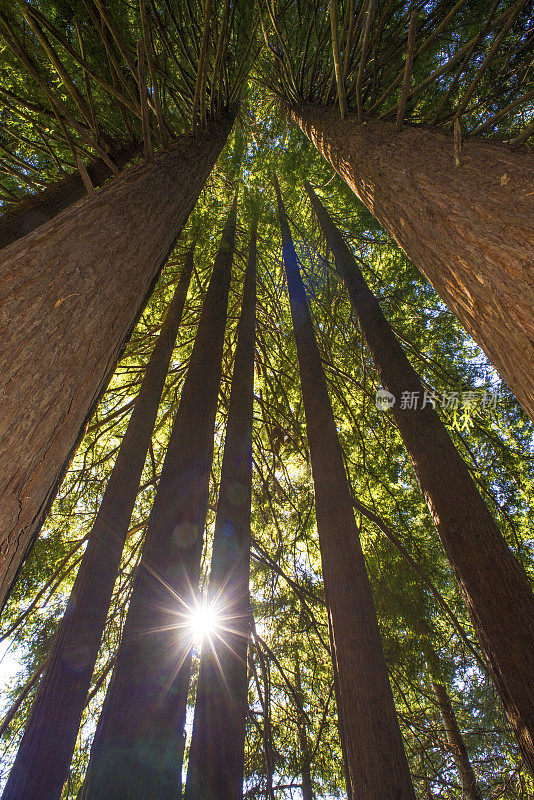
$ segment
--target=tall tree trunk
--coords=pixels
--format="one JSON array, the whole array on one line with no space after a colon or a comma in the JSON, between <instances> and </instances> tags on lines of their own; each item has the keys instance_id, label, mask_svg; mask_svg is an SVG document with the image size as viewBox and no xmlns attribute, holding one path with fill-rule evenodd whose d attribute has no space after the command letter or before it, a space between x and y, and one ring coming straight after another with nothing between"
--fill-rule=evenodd
<instances>
[{"instance_id":1,"label":"tall tree trunk","mask_svg":"<svg viewBox=\"0 0 534 800\"><path fill-rule=\"evenodd\" d=\"M73 203L84 197L86 190L80 172L76 172L62 179L55 182L44 189L21 199L20 203L11 208L0 216L0 249L23 237L54 217ZM110 167L101 159L97 159L86 166L90 180L95 188L101 186L113 173ZM108 153L111 160L120 169L139 151L139 144L129 144Z\"/></svg>"},{"instance_id":2,"label":"tall tree trunk","mask_svg":"<svg viewBox=\"0 0 534 800\"><path fill-rule=\"evenodd\" d=\"M446 732L452 755L462 783L463 793L466 800L483 800L478 787L477 782L460 729L445 686L440 682L432 680L432 684Z\"/></svg>"},{"instance_id":3,"label":"tall tree trunk","mask_svg":"<svg viewBox=\"0 0 534 800\"><path fill-rule=\"evenodd\" d=\"M291 235L279 188L276 184L283 251L299 366L314 485L317 523L327 604L331 612L334 648L332 656L336 661L352 794L360 800L415 800L414 794L389 680L370 586L354 516L351 494L319 352Z\"/></svg>"},{"instance_id":4,"label":"tall tree trunk","mask_svg":"<svg viewBox=\"0 0 534 800\"><path fill-rule=\"evenodd\" d=\"M193 265L193 247L191 247L175 293L147 368L146 373L84 553L65 613L56 636L4 794L3 800L27 797L36 800L59 800L75 746L79 726L105 625L110 602L131 517L186 297Z\"/></svg>"},{"instance_id":5,"label":"tall tree trunk","mask_svg":"<svg viewBox=\"0 0 534 800\"><path fill-rule=\"evenodd\" d=\"M180 795L184 727L190 674L190 653L192 638L188 629L188 613L194 605L199 575L214 442L214 426L222 364L222 357L236 225L236 204L235 200L226 224L203 309L154 504L149 518L141 561L134 583L115 668L101 713L92 749L83 796L89 800L173 800Z\"/></svg>"},{"instance_id":6,"label":"tall tree trunk","mask_svg":"<svg viewBox=\"0 0 534 800\"><path fill-rule=\"evenodd\" d=\"M403 391L414 392L423 399L424 388L365 281L350 250L310 186L305 185L329 246L335 258L337 270L344 281L383 386L398 399L391 411L412 462L447 555L465 598L470 615L507 712L530 768L534 771L534 597L526 574L513 555L477 489L465 462L461 458L439 416L429 402L424 408L402 409L399 401Z\"/></svg>"},{"instance_id":7,"label":"tall tree trunk","mask_svg":"<svg viewBox=\"0 0 534 800\"><path fill-rule=\"evenodd\" d=\"M311 756L309 739L308 738L306 714L304 708L304 694L302 688L302 683L298 648L294 647L294 651L295 689L295 698L297 705L297 720L301 767L301 784L302 800L314 800L314 795L311 768Z\"/></svg>"},{"instance_id":8,"label":"tall tree trunk","mask_svg":"<svg viewBox=\"0 0 534 800\"><path fill-rule=\"evenodd\" d=\"M260 646L256 639L255 644L255 648L261 672L262 681L260 681L251 658L252 667L251 671L253 672L260 704L262 708L263 722L262 736L263 752L265 767L265 788L263 793L266 800L275 800L274 777L276 759L276 755L273 744L273 734L271 716L271 684L269 664L266 660ZM261 687L261 682L263 686L263 692Z\"/></svg>"},{"instance_id":9,"label":"tall tree trunk","mask_svg":"<svg viewBox=\"0 0 534 800\"><path fill-rule=\"evenodd\" d=\"M1 251L0 270L0 338L3 363L0 378L1 407L0 430L0 607L53 499L73 451L116 362L118 356L226 140L233 118L228 115L202 133L180 137L155 159L129 169L92 196L77 203L37 230Z\"/></svg>"},{"instance_id":10,"label":"tall tree trunk","mask_svg":"<svg viewBox=\"0 0 534 800\"><path fill-rule=\"evenodd\" d=\"M239 325L217 509L209 585L208 599L220 616L221 629L203 643L184 800L240 800L243 796L245 723L247 708L247 647L250 634L249 598L253 399L255 335L256 275L256 233L253 229L245 278L242 310Z\"/></svg>"},{"instance_id":11,"label":"tall tree trunk","mask_svg":"<svg viewBox=\"0 0 534 800\"><path fill-rule=\"evenodd\" d=\"M347 800L353 800L352 786L351 784L349 766L349 760L345 735L346 727L343 715L344 710L341 699L342 698L338 670L336 660L332 659L334 691L337 709L338 719L339 742L343 760L343 768ZM333 654L335 649L333 635L331 610L328 610L328 622L329 640L331 651Z\"/></svg>"},{"instance_id":12,"label":"tall tree trunk","mask_svg":"<svg viewBox=\"0 0 534 800\"><path fill-rule=\"evenodd\" d=\"M306 106L292 110L292 117L312 142L430 281L437 292L481 347L529 414L534 420L534 273L532 269L534 258L534 158L525 147L520 150L475 138L466 140L463 145L462 165L455 167L453 140L449 137L432 129L405 126L395 134L395 123L372 119L358 125L353 114L342 121L334 108Z\"/></svg>"}]
</instances>

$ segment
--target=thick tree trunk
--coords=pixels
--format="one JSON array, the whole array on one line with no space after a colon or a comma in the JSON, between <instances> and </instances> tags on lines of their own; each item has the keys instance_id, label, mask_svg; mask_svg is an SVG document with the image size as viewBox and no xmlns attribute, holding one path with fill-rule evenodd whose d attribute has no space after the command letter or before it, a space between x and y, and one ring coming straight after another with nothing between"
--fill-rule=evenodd
<instances>
[{"instance_id":1,"label":"thick tree trunk","mask_svg":"<svg viewBox=\"0 0 534 800\"><path fill-rule=\"evenodd\" d=\"M2 604L60 483L71 454L117 360L119 354L154 283L194 205L225 142L233 120L227 116L196 136L183 136L152 161L131 168L90 197L76 203L49 222L0 252L0 336L2 360L0 379L0 605Z\"/></svg>"},{"instance_id":2,"label":"thick tree trunk","mask_svg":"<svg viewBox=\"0 0 534 800\"><path fill-rule=\"evenodd\" d=\"M300 373L314 485L317 522L327 603L331 613L334 648L332 656L336 663L352 794L360 800L416 800L414 794L389 680L370 586L353 511L352 499L317 343L293 244L279 189L276 185L283 250Z\"/></svg>"},{"instance_id":3,"label":"thick tree trunk","mask_svg":"<svg viewBox=\"0 0 534 800\"><path fill-rule=\"evenodd\" d=\"M391 411L412 462L447 555L465 598L473 623L507 712L530 768L534 771L534 598L527 576L509 548L477 489L466 465L460 456L439 416L430 402L423 408L401 409L400 399L403 392L415 392L422 401L424 388L365 281L350 250L308 183L310 199L335 260L337 269L344 281L383 386L397 398Z\"/></svg>"},{"instance_id":4,"label":"thick tree trunk","mask_svg":"<svg viewBox=\"0 0 534 800\"><path fill-rule=\"evenodd\" d=\"M395 134L395 123L370 119L358 125L353 114L342 121L334 108L308 106L292 110L292 116L312 142L430 281L440 296L482 348L530 416L534 419L534 273L532 266L534 259L534 158L525 147L520 150L478 139L468 139L463 143L462 166L455 167L453 140L436 130L405 126Z\"/></svg>"},{"instance_id":5,"label":"thick tree trunk","mask_svg":"<svg viewBox=\"0 0 534 800\"><path fill-rule=\"evenodd\" d=\"M240 318L216 517L208 599L220 616L221 629L203 643L184 800L242 800L243 790L245 725L247 707L247 646L250 633L249 597L253 403L256 291L256 234L253 230L245 279L242 310Z\"/></svg>"},{"instance_id":6,"label":"thick tree trunk","mask_svg":"<svg viewBox=\"0 0 534 800\"><path fill-rule=\"evenodd\" d=\"M450 749L462 783L463 793L466 800L483 800L478 787L477 782L459 726L446 689L442 683L432 680L433 688L445 728Z\"/></svg>"},{"instance_id":7,"label":"thick tree trunk","mask_svg":"<svg viewBox=\"0 0 534 800\"><path fill-rule=\"evenodd\" d=\"M184 728L190 673L190 651L192 640L188 626L188 613L194 604L198 581L209 490L209 479L213 453L214 427L219 387L236 224L236 205L234 201L225 229L204 305L154 504L148 522L142 557L134 583L115 668L96 731L83 796L89 800L175 800L180 794Z\"/></svg>"},{"instance_id":8,"label":"thick tree trunk","mask_svg":"<svg viewBox=\"0 0 534 800\"><path fill-rule=\"evenodd\" d=\"M18 204L0 216L0 250L8 245L31 232L41 225L49 221L72 204L84 197L87 191L79 172L76 172L52 184L41 191L23 198ZM97 159L85 167L94 187L100 187L113 173L110 167L101 159ZM110 152L109 157L116 166L121 168L139 151L139 145L130 144Z\"/></svg>"},{"instance_id":9,"label":"thick tree trunk","mask_svg":"<svg viewBox=\"0 0 534 800\"><path fill-rule=\"evenodd\" d=\"M33 800L59 800L75 746L79 726L105 625L110 602L133 509L186 297L193 265L193 246L189 252L175 293L153 352L99 510L72 590L68 605L56 636L30 715L18 753L3 795L3 800L27 797Z\"/></svg>"}]
</instances>

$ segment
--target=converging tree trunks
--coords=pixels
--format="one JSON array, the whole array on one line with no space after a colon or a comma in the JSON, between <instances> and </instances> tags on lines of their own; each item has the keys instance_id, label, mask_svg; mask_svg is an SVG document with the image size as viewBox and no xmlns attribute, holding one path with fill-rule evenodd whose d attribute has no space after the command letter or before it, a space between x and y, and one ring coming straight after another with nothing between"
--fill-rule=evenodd
<instances>
[{"instance_id":1,"label":"converging tree trunks","mask_svg":"<svg viewBox=\"0 0 534 800\"><path fill-rule=\"evenodd\" d=\"M369 581L354 516L350 487L348 483L323 369L296 255L279 187L275 182L284 259L299 366L314 485L316 513L326 597L332 624L333 658L336 663L350 785L353 797L363 800L416 800L404 750L379 632Z\"/></svg>"},{"instance_id":2,"label":"converging tree trunks","mask_svg":"<svg viewBox=\"0 0 534 800\"><path fill-rule=\"evenodd\" d=\"M534 207L532 5L528 0L312 0L17 0L0 2L0 798L9 800L534 800L534 544Z\"/></svg>"},{"instance_id":3,"label":"converging tree trunks","mask_svg":"<svg viewBox=\"0 0 534 800\"><path fill-rule=\"evenodd\" d=\"M0 424L0 597L2 603L37 533L80 436L154 283L193 207L226 140L233 121L230 114L195 135L182 136L153 159L128 170L92 196L84 199L0 252L0 332L4 361L0 382L2 409Z\"/></svg>"},{"instance_id":4,"label":"converging tree trunks","mask_svg":"<svg viewBox=\"0 0 534 800\"><path fill-rule=\"evenodd\" d=\"M142 554L123 631L115 668L99 719L82 796L84 800L145 800L151 796L161 800L174 800L180 788L186 711L190 674L191 631L188 623L196 599L208 498L209 475L212 462L215 418L221 373L223 348L235 237L237 199L229 214L205 299L193 350L175 418L155 501L149 517Z\"/></svg>"},{"instance_id":5,"label":"converging tree trunks","mask_svg":"<svg viewBox=\"0 0 534 800\"><path fill-rule=\"evenodd\" d=\"M252 462L252 447L256 287L256 220L254 220L249 250L228 412L228 418L217 508L207 603L214 616L214 628L203 640L184 800L239 800L243 797L245 726L248 703L247 648L251 625L249 590Z\"/></svg>"},{"instance_id":6,"label":"converging tree trunks","mask_svg":"<svg viewBox=\"0 0 534 800\"><path fill-rule=\"evenodd\" d=\"M31 796L35 800L52 800L60 797L74 749L79 726L105 625L114 585L118 575L120 561L170 361L182 315L193 266L194 246L189 251L174 295L150 360L109 481L85 550L67 608L59 627L19 750L2 799ZM53 726L54 736L49 735Z\"/></svg>"},{"instance_id":7,"label":"converging tree trunks","mask_svg":"<svg viewBox=\"0 0 534 800\"><path fill-rule=\"evenodd\" d=\"M534 771L534 597L527 575L512 553L476 487L469 471L431 402L421 409L402 409L399 401L390 409L410 457L449 560L463 592L478 636L509 717L530 767ZM404 391L424 392L423 385L383 314L379 304L366 283L353 255L309 183L306 187L321 228L334 257L337 270L345 285L383 386L398 399Z\"/></svg>"},{"instance_id":8,"label":"converging tree trunks","mask_svg":"<svg viewBox=\"0 0 534 800\"><path fill-rule=\"evenodd\" d=\"M88 190L80 173L76 172L51 184L41 191L23 198L20 202L0 216L0 249L23 237L51 219L87 194ZM100 186L109 178L115 174L110 165L101 159L96 159L85 168L90 182L95 189ZM116 168L122 168L141 148L136 144L128 144L109 153L109 159Z\"/></svg>"},{"instance_id":9,"label":"converging tree trunks","mask_svg":"<svg viewBox=\"0 0 534 800\"><path fill-rule=\"evenodd\" d=\"M360 123L354 113L342 120L336 108L306 105L292 108L291 116L316 147L431 282L436 291L482 348L530 416L534 420L534 272L531 267L534 262L534 156L525 148L516 148L475 138L465 140L455 165L455 146L452 137L427 127L404 126L398 132L393 122L369 118Z\"/></svg>"}]
</instances>

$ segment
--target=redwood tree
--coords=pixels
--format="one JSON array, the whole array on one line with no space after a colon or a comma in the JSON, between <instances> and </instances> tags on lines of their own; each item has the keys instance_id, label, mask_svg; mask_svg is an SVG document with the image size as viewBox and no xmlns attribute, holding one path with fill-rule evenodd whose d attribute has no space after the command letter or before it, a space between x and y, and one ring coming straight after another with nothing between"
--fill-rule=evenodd
<instances>
[{"instance_id":1,"label":"redwood tree","mask_svg":"<svg viewBox=\"0 0 534 800\"><path fill-rule=\"evenodd\" d=\"M75 202L83 198L87 191L81 173L77 172L51 184L41 191L26 197L0 216L0 250L50 220ZM87 174L93 187L99 187L114 174L109 164L99 158L86 166ZM109 152L109 158L117 168L123 167L140 148L135 144L128 144Z\"/></svg>"},{"instance_id":2,"label":"redwood tree","mask_svg":"<svg viewBox=\"0 0 534 800\"><path fill-rule=\"evenodd\" d=\"M236 225L237 197L230 211L214 266L157 491L147 526L141 561L137 572L114 671L98 723L82 796L90 800L146 800L153 797L159 800L175 800L180 789L185 717L189 683L191 637L188 628L188 615L195 603L208 499L209 479L213 452L214 426L219 388Z\"/></svg>"},{"instance_id":3,"label":"redwood tree","mask_svg":"<svg viewBox=\"0 0 534 800\"><path fill-rule=\"evenodd\" d=\"M120 561L171 357L183 311L193 265L194 245L187 254L186 262L149 363L125 433L81 562L66 610L56 635L15 762L3 795L3 799L29 797L39 800L59 800L75 746L79 726L105 625L114 585L118 575Z\"/></svg>"},{"instance_id":4,"label":"redwood tree","mask_svg":"<svg viewBox=\"0 0 534 800\"><path fill-rule=\"evenodd\" d=\"M249 597L253 410L256 284L256 232L254 228L251 238L237 342L219 491L209 583L208 602L219 616L219 628L203 644L185 791L185 800L240 800L243 796L244 749L247 704L247 645L250 632Z\"/></svg>"},{"instance_id":5,"label":"redwood tree","mask_svg":"<svg viewBox=\"0 0 534 800\"><path fill-rule=\"evenodd\" d=\"M394 4L363 0L331 0L330 19L319 4L275 3L262 29L267 43L259 68L261 80L324 157L430 281L436 291L478 343L530 415L534 417L534 327L532 319L534 279L531 267L534 255L534 156L523 143L533 139L534 125L531 120L534 93L527 77L531 71L531 9L527 0L496 0L489 4L468 2L416 4L402 0Z\"/></svg>"},{"instance_id":6,"label":"redwood tree","mask_svg":"<svg viewBox=\"0 0 534 800\"><path fill-rule=\"evenodd\" d=\"M414 392L423 401L425 390L362 275L350 250L308 182L306 188L328 245L334 256L337 270L344 281L383 386L397 398L391 412L408 451L439 534L466 601L472 620L506 709L530 768L534 771L534 597L526 574L512 553L476 487L470 473L431 402L422 407L402 408L400 401L403 392Z\"/></svg>"},{"instance_id":7,"label":"redwood tree","mask_svg":"<svg viewBox=\"0 0 534 800\"><path fill-rule=\"evenodd\" d=\"M439 131L407 126L398 131L393 122L369 118L359 125L356 114L341 120L335 108L310 105L292 109L291 115L311 141L431 282L436 291L482 348L530 416L534 419L534 324L532 314L534 303L534 274L531 267L534 260L534 156L527 150L471 137L463 143L461 165L455 165L453 138Z\"/></svg>"},{"instance_id":8,"label":"redwood tree","mask_svg":"<svg viewBox=\"0 0 534 800\"><path fill-rule=\"evenodd\" d=\"M279 187L275 183L284 259L299 366L314 486L316 513L326 598L332 625L333 652L339 683L339 698L352 796L364 800L414 800L415 796L403 745L385 660L368 576L354 516L352 499L325 378L302 280Z\"/></svg>"},{"instance_id":9,"label":"redwood tree","mask_svg":"<svg viewBox=\"0 0 534 800\"><path fill-rule=\"evenodd\" d=\"M0 431L0 599L2 603L34 539L61 480L70 457L149 293L196 201L225 142L233 121L233 114L225 114L195 135L181 136L156 157L130 169L91 196L86 197L28 235L2 250L0 262L0 336L5 365L0 378L2 405Z\"/></svg>"}]
</instances>

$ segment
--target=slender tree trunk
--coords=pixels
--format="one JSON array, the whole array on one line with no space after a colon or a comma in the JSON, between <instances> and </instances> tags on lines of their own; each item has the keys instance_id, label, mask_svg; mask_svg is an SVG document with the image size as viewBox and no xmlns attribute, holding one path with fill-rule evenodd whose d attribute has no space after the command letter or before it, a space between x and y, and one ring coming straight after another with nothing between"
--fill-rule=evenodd
<instances>
[{"instance_id":1,"label":"slender tree trunk","mask_svg":"<svg viewBox=\"0 0 534 800\"><path fill-rule=\"evenodd\" d=\"M314 800L313 786L311 772L311 766L309 754L309 745L306 726L305 719L301 718L299 725L299 744L301 751L301 790L303 800Z\"/></svg>"},{"instance_id":2,"label":"slender tree trunk","mask_svg":"<svg viewBox=\"0 0 534 800\"><path fill-rule=\"evenodd\" d=\"M395 123L372 119L358 125L353 114L342 121L334 108L308 106L292 110L292 117L312 142L430 281L437 292L481 347L529 414L534 420L534 273L532 266L534 259L534 158L526 147L516 151L508 146L474 138L464 141L462 164L455 168L453 140L436 130L405 126L395 134Z\"/></svg>"},{"instance_id":3,"label":"slender tree trunk","mask_svg":"<svg viewBox=\"0 0 534 800\"><path fill-rule=\"evenodd\" d=\"M73 203L84 197L87 191L79 172L76 172L48 186L41 191L23 198L20 202L0 216L0 249L23 237L54 217ZM85 167L94 188L101 186L113 173L110 167L101 159L97 159ZM110 158L115 165L121 169L139 150L139 144L128 144L109 153Z\"/></svg>"},{"instance_id":4,"label":"slender tree trunk","mask_svg":"<svg viewBox=\"0 0 534 800\"><path fill-rule=\"evenodd\" d=\"M429 402L424 408L402 409L399 401L403 391L414 392L423 399L424 388L365 281L350 250L311 187L307 184L311 202L336 262L337 269L344 281L383 386L398 399L391 411L410 457L445 550L465 598L470 615L507 712L530 768L534 771L534 597L526 574L513 555L477 489L466 465L460 456L439 416Z\"/></svg>"},{"instance_id":5,"label":"slender tree trunk","mask_svg":"<svg viewBox=\"0 0 534 800\"><path fill-rule=\"evenodd\" d=\"M334 691L336 702L338 718L339 742L343 760L344 775L347 800L353 800L352 787L350 777L349 764L349 760L345 735L346 727L344 720L341 690L336 660L333 657L332 662L333 671ZM331 612L328 608L328 620L329 640L331 652L335 652L332 624L332 617Z\"/></svg>"},{"instance_id":6,"label":"slender tree trunk","mask_svg":"<svg viewBox=\"0 0 534 800\"><path fill-rule=\"evenodd\" d=\"M446 689L442 683L432 680L432 684L446 732L452 755L462 783L463 793L467 800L483 800L478 787L477 782L459 726Z\"/></svg>"},{"instance_id":7,"label":"slender tree trunk","mask_svg":"<svg viewBox=\"0 0 534 800\"><path fill-rule=\"evenodd\" d=\"M3 795L3 800L27 797L33 800L59 800L75 746L79 726L105 626L108 610L133 509L186 297L193 265L193 246L187 255L186 263L152 355L86 548L65 613L56 636L30 715L18 753Z\"/></svg>"},{"instance_id":8,"label":"slender tree trunk","mask_svg":"<svg viewBox=\"0 0 534 800\"><path fill-rule=\"evenodd\" d=\"M352 794L360 800L416 800L414 794L389 680L370 586L354 516L350 488L345 471L345 467L305 292L279 188L276 184L283 251L300 373L315 493L316 512L326 597L332 618L334 648L332 656L336 661Z\"/></svg>"},{"instance_id":9,"label":"slender tree trunk","mask_svg":"<svg viewBox=\"0 0 534 800\"><path fill-rule=\"evenodd\" d=\"M219 387L236 224L236 204L234 200L223 235L203 309L154 504L149 518L141 561L135 580L115 667L96 731L83 796L89 800L173 800L180 795L184 729L190 673L191 634L188 628L188 612L194 604L199 575L213 451L214 427Z\"/></svg>"},{"instance_id":10,"label":"slender tree trunk","mask_svg":"<svg viewBox=\"0 0 534 800\"><path fill-rule=\"evenodd\" d=\"M49 222L0 252L0 337L2 357L0 392L2 411L0 423L0 606L3 602L54 497L69 460L125 342L225 142L233 120L228 115L204 132L181 137L153 160L131 168L90 197L78 202Z\"/></svg>"},{"instance_id":11,"label":"slender tree trunk","mask_svg":"<svg viewBox=\"0 0 534 800\"><path fill-rule=\"evenodd\" d=\"M221 630L203 643L184 800L242 800L243 790L245 724L247 708L247 646L250 633L249 596L253 399L255 335L256 275L256 234L254 229L251 239L236 350L216 518L208 597L220 616Z\"/></svg>"},{"instance_id":12,"label":"slender tree trunk","mask_svg":"<svg viewBox=\"0 0 534 800\"><path fill-rule=\"evenodd\" d=\"M262 694L259 678L255 672L256 685L263 714L263 722L262 739L265 768L265 790L264 792L265 800L275 800L274 777L276 755L273 745L273 735L271 717L271 683L269 666L265 659L257 640L256 643L256 651L260 667L263 686L263 692Z\"/></svg>"},{"instance_id":13,"label":"slender tree trunk","mask_svg":"<svg viewBox=\"0 0 534 800\"><path fill-rule=\"evenodd\" d=\"M298 648L295 648L294 657L295 681L295 691L297 702L298 730L300 754L301 758L301 790L303 800L314 800L314 795L311 768L311 756L307 728L307 721L304 709L304 694L302 690L302 685L300 665Z\"/></svg>"}]
</instances>

